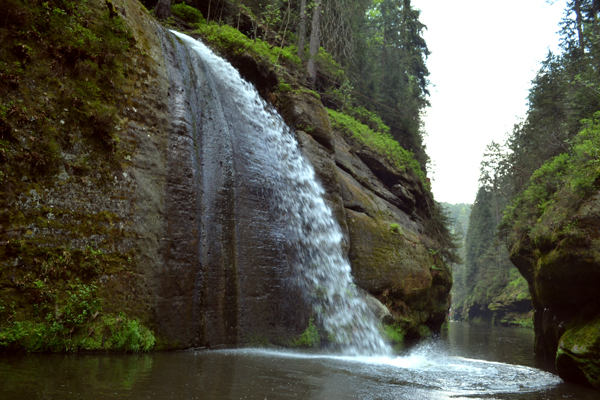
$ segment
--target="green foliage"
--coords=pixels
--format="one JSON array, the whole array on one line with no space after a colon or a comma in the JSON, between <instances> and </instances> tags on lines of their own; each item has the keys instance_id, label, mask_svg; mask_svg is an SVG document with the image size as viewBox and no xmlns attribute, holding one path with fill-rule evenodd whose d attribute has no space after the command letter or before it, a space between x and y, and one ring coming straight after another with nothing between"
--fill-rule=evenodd
<instances>
[{"instance_id":1,"label":"green foliage","mask_svg":"<svg viewBox=\"0 0 600 400\"><path fill-rule=\"evenodd\" d=\"M0 349L5 348L30 352L50 351L54 352L107 349L137 352L141 350L148 351L154 346L155 341L153 333L142 325L136 320L127 319L122 312L117 317L108 315L98 318L102 310L101 302L97 295L97 287L93 284L88 285L80 283L77 279L75 283L69 285L70 289L65 291L65 296L55 292L50 292L47 298L37 306L37 317L21 321L13 321L0 325ZM39 291L44 290L44 283L38 280L34 284ZM13 319L15 315L14 309L12 315L5 320ZM1 307L0 316L4 313L5 307Z\"/></svg>"},{"instance_id":2,"label":"green foliage","mask_svg":"<svg viewBox=\"0 0 600 400\"><path fill-rule=\"evenodd\" d=\"M333 86L327 88L325 94L327 99L335 103L340 111L349 113L347 112L352 106L354 102L354 95L353 88L349 81L347 80L337 87ZM361 122L367 124L363 121L355 116L350 114ZM370 126L373 130L379 130L371 126Z\"/></svg>"},{"instance_id":3,"label":"green foliage","mask_svg":"<svg viewBox=\"0 0 600 400\"><path fill-rule=\"evenodd\" d=\"M171 10L172 14L185 21L191 23L196 24L206 22L202 14L199 10L184 3L179 4L175 4L171 6Z\"/></svg>"},{"instance_id":4,"label":"green foliage","mask_svg":"<svg viewBox=\"0 0 600 400\"><path fill-rule=\"evenodd\" d=\"M350 107L345 113L351 116L374 131L383 133L385 135L390 135L390 128L384 124L381 118L375 113L368 110L363 107Z\"/></svg>"},{"instance_id":5,"label":"green foliage","mask_svg":"<svg viewBox=\"0 0 600 400\"><path fill-rule=\"evenodd\" d=\"M600 158L598 153L600 146L600 111L591 119L582 120L584 128L573 140L570 153L563 153L546 162L532 174L529 185L506 209L503 223L504 227L512 227L512 235L532 234L534 240L540 240L544 237L554 241L558 240L560 236L575 230L575 226L563 220L563 216L570 210L575 210L600 188ZM562 229L556 229L557 224L562 226Z\"/></svg>"},{"instance_id":6,"label":"green foliage","mask_svg":"<svg viewBox=\"0 0 600 400\"><path fill-rule=\"evenodd\" d=\"M104 329L110 331L111 335L106 342L109 349L137 352L142 351L148 351L152 349L156 342L155 338L152 332L141 324L137 319L128 319L122 312L117 316L107 316L103 317Z\"/></svg>"},{"instance_id":7,"label":"green foliage","mask_svg":"<svg viewBox=\"0 0 600 400\"><path fill-rule=\"evenodd\" d=\"M421 128L421 112L428 104L428 70L425 64L429 51L422 35L425 26L419 21L420 12L412 6L410 2L398 0L383 0L370 3L354 3L357 11L354 17L352 35L354 50L341 64L347 67L347 75L358 93L364 95L356 97L356 105L360 105L379 114L390 129L391 135L399 142L402 147L413 152L424 169L428 159L423 147L423 138ZM327 46L328 51L333 52L333 49Z\"/></svg>"},{"instance_id":8,"label":"green foliage","mask_svg":"<svg viewBox=\"0 0 600 400\"><path fill-rule=\"evenodd\" d=\"M97 296L97 287L93 284L88 285L80 283L77 279L75 283L69 285L70 289L65 291L65 296L55 292L50 292L47 298L39 304L37 318L20 321L13 321L0 325L0 348L21 349L30 352L50 351L54 352L105 349L132 351L149 350L154 346L155 340L151 331L144 327L136 320L128 320L122 313L117 317L109 315L97 319L102 310L101 303ZM42 281L36 280L35 285L39 291L43 291L45 286ZM6 320L13 319L15 315L14 308L13 313ZM4 313L5 307L1 307L0 316Z\"/></svg>"},{"instance_id":9,"label":"green foliage","mask_svg":"<svg viewBox=\"0 0 600 400\"><path fill-rule=\"evenodd\" d=\"M384 332L387 338L395 344L398 345L403 345L406 332L403 329L399 324L393 324L391 325L386 325L384 328Z\"/></svg>"},{"instance_id":10,"label":"green foliage","mask_svg":"<svg viewBox=\"0 0 600 400\"><path fill-rule=\"evenodd\" d=\"M525 300L531 297L529 293L529 289L528 284L524 277L517 272L519 271L515 268L510 270L510 280L507 285L507 292L515 294L515 296L517 301Z\"/></svg>"},{"instance_id":11,"label":"green foliage","mask_svg":"<svg viewBox=\"0 0 600 400\"><path fill-rule=\"evenodd\" d=\"M295 46L281 47L272 47L265 41L258 39L254 41L250 39L238 30L228 25L218 25L212 21L207 24L201 24L196 31L204 40L222 52L227 54L238 55L248 52L254 56L267 61L275 65L282 61L294 66L298 67L302 65L300 60L297 55Z\"/></svg>"},{"instance_id":12,"label":"green foliage","mask_svg":"<svg viewBox=\"0 0 600 400\"><path fill-rule=\"evenodd\" d=\"M309 325L299 338L292 341L291 346L298 347L315 347L320 345L321 341L319 333L311 318L309 321Z\"/></svg>"},{"instance_id":13,"label":"green foliage","mask_svg":"<svg viewBox=\"0 0 600 400\"><path fill-rule=\"evenodd\" d=\"M401 235L403 234L403 230L400 226L400 225L396 223L392 223L390 226L390 230L392 234L396 234Z\"/></svg>"},{"instance_id":14,"label":"green foliage","mask_svg":"<svg viewBox=\"0 0 600 400\"><path fill-rule=\"evenodd\" d=\"M290 85L284 82L280 82L277 88L277 91L283 93L289 92L292 90Z\"/></svg>"},{"instance_id":15,"label":"green foliage","mask_svg":"<svg viewBox=\"0 0 600 400\"><path fill-rule=\"evenodd\" d=\"M347 80L346 75L344 70L324 48L320 47L316 59L317 64L319 73L324 74L328 78L336 82L344 82Z\"/></svg>"},{"instance_id":16,"label":"green foliage","mask_svg":"<svg viewBox=\"0 0 600 400\"><path fill-rule=\"evenodd\" d=\"M328 110L329 116L333 127L355 141L358 145L363 146L380 155L392 166L401 171L409 170L420 180L424 187L429 188L429 184L427 179L422 171L418 162L414 158L412 153L403 148L388 134L380 132L374 131L367 126L359 122L351 116L329 109Z\"/></svg>"}]
</instances>

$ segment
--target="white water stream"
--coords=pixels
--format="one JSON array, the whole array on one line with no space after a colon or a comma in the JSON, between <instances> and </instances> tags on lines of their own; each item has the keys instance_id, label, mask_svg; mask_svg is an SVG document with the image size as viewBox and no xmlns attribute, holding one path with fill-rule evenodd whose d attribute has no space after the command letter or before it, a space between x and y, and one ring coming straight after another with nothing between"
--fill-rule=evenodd
<instances>
[{"instance_id":1,"label":"white water stream","mask_svg":"<svg viewBox=\"0 0 600 400\"><path fill-rule=\"evenodd\" d=\"M244 129L242 134L253 136L243 139L254 143L253 154L246 155L253 161L244 167L251 172L270 195L273 211L285 218L286 238L295 255L292 259L297 277L296 281L312 307L317 319L326 331L329 341L339 346L345 354L380 355L390 354L391 350L380 334L377 320L353 285L350 266L341 249L342 233L323 197L324 191L316 179L314 170L301 154L295 137L274 109L263 101L254 87L243 79L229 63L217 56L201 42L180 33L171 31L199 56L221 92L228 93L230 103L225 106L237 109L240 120L235 123L254 129Z\"/></svg>"}]
</instances>

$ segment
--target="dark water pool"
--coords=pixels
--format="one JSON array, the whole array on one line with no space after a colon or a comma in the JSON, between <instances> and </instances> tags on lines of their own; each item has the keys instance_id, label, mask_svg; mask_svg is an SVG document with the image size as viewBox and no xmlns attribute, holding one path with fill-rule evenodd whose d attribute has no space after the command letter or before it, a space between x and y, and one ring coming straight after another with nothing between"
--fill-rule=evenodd
<instances>
[{"instance_id":1,"label":"dark water pool","mask_svg":"<svg viewBox=\"0 0 600 400\"><path fill-rule=\"evenodd\" d=\"M527 329L471 326L452 322L448 331L441 339L423 345L400 357L347 357L301 352L283 352L259 349L157 353L136 355L40 355L0 356L0 399L104 399L115 398L142 399L451 399L600 399L600 391L561 381L553 372L551 366L536 360L531 353L534 333Z\"/></svg>"}]
</instances>

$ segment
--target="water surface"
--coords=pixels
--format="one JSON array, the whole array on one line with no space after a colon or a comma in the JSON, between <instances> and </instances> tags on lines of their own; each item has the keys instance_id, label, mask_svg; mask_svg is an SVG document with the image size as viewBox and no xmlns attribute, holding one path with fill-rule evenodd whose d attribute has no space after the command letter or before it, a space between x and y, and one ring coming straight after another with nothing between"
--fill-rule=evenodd
<instances>
[{"instance_id":1,"label":"water surface","mask_svg":"<svg viewBox=\"0 0 600 400\"><path fill-rule=\"evenodd\" d=\"M26 355L0 356L0 399L103 399L116 398L141 399L449 399L599 399L600 391L564 382L553 373L552 367L535 359L531 353L533 346L533 332L528 329L472 326L452 322L448 331L441 339L424 344L399 357L354 357L318 354L313 352L300 352L253 349L172 352L131 355L115 354L91 355Z\"/></svg>"}]
</instances>

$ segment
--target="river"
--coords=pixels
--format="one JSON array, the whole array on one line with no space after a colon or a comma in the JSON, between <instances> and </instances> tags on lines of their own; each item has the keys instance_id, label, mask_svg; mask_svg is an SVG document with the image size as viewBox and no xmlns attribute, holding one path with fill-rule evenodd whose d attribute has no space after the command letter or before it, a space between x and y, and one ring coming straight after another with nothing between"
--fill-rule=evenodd
<instances>
[{"instance_id":1,"label":"river","mask_svg":"<svg viewBox=\"0 0 600 400\"><path fill-rule=\"evenodd\" d=\"M599 399L600 394L597 390L564 382L555 375L552 366L536 359L532 354L533 332L527 329L468 325L464 323L451 323L441 338L422 344L398 357L346 357L306 351L280 351L268 349L245 349L206 351L161 352L131 355L117 354L81 354L63 355L41 354L0 356L0 399L107 399L111 398L146 399L412 399Z\"/></svg>"}]
</instances>

